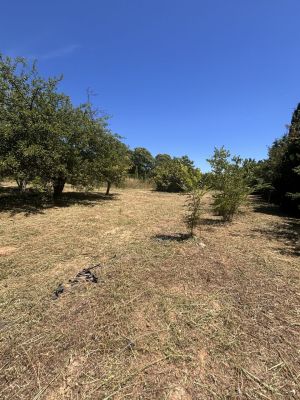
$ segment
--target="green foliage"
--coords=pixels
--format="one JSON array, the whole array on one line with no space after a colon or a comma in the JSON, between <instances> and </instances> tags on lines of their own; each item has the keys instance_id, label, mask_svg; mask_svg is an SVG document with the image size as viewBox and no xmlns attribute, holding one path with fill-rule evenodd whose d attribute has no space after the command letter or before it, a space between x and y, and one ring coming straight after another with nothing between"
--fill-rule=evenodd
<instances>
[{"instance_id":1,"label":"green foliage","mask_svg":"<svg viewBox=\"0 0 300 400\"><path fill-rule=\"evenodd\" d=\"M201 175L200 171L193 166L191 161L187 166L187 160L180 158L175 158L159 163L153 172L153 176L157 191L174 192L182 192L191 190L195 185L199 183Z\"/></svg>"},{"instance_id":2,"label":"green foliage","mask_svg":"<svg viewBox=\"0 0 300 400\"><path fill-rule=\"evenodd\" d=\"M131 162L132 166L129 172L137 178L140 178L145 179L149 177L151 172L154 167L155 163L155 161L153 157L150 152L146 149L141 147L137 147L132 151L130 153Z\"/></svg>"},{"instance_id":3,"label":"green foliage","mask_svg":"<svg viewBox=\"0 0 300 400\"><path fill-rule=\"evenodd\" d=\"M42 174L48 171L51 146L51 139L55 134L58 124L58 115L54 116L56 109L59 109L59 116L68 99L56 93L56 88L60 78L53 78L45 80L38 76L36 64L28 65L25 59L21 58L13 59L6 57L0 56L0 139L1 171L2 175L14 176L21 189L25 189L27 182L33 180L38 172Z\"/></svg>"},{"instance_id":4,"label":"green foliage","mask_svg":"<svg viewBox=\"0 0 300 400\"><path fill-rule=\"evenodd\" d=\"M214 200L213 205L214 210L218 215L222 216L224 221L231 221L233 217L238 211L241 205L244 204L250 191L249 184L249 175L243 161L240 157L234 156L230 161L230 152L223 148L215 149L213 157L208 160L212 168L212 188L216 190L216 192L213 196Z\"/></svg>"},{"instance_id":5,"label":"green foliage","mask_svg":"<svg viewBox=\"0 0 300 400\"><path fill-rule=\"evenodd\" d=\"M96 186L103 182L107 183L107 190L106 194L109 194L110 188L112 184L119 185L126 179L128 169L131 165L130 158L127 146L121 142L118 137L107 132L99 137L97 143L98 147L94 157L89 160L90 165L88 169L90 171L86 174L89 182Z\"/></svg>"},{"instance_id":6,"label":"green foliage","mask_svg":"<svg viewBox=\"0 0 300 400\"><path fill-rule=\"evenodd\" d=\"M168 154L157 154L155 158L155 167L156 167L166 162L168 162L172 160L172 157Z\"/></svg>"},{"instance_id":7,"label":"green foliage","mask_svg":"<svg viewBox=\"0 0 300 400\"><path fill-rule=\"evenodd\" d=\"M36 63L30 64L23 58L14 59L0 55L0 172L2 176L10 176L14 177L19 186L20 190L25 190L28 183L43 191L48 191L51 186L55 196L59 195L62 191L66 182L76 185L88 187L99 184L104 181L110 184L121 182L130 165L127 147L114 135L108 129L106 116L100 116L92 109L90 103L74 108L69 97L62 93L58 93L58 85L62 78L54 78L44 79L38 73Z\"/></svg>"},{"instance_id":8,"label":"green foliage","mask_svg":"<svg viewBox=\"0 0 300 400\"><path fill-rule=\"evenodd\" d=\"M299 172L300 162L300 102L293 114L288 134L284 138L284 143L282 146L282 153L277 168L277 175L273 182L274 185L279 197L279 201L282 208L287 211L298 212L300 211L300 176Z\"/></svg>"},{"instance_id":9,"label":"green foliage","mask_svg":"<svg viewBox=\"0 0 300 400\"><path fill-rule=\"evenodd\" d=\"M207 190L198 188L200 187L195 187L188 193L188 197L185 204L187 211L184 217L184 221L191 237L194 236L194 231L196 227L200 225L201 217L203 210L202 200Z\"/></svg>"},{"instance_id":10,"label":"green foliage","mask_svg":"<svg viewBox=\"0 0 300 400\"><path fill-rule=\"evenodd\" d=\"M300 161L300 103L293 114L291 124L288 128L288 133L281 138L274 141L269 150L268 159L259 163L259 167L256 172L257 180L257 190L276 203L278 203L284 211L291 213L300 213Z\"/></svg>"},{"instance_id":11,"label":"green foliage","mask_svg":"<svg viewBox=\"0 0 300 400\"><path fill-rule=\"evenodd\" d=\"M222 216L224 221L232 221L233 217L237 212L242 204L246 201L248 193L244 187L240 188L234 186L232 179L225 187L223 191L214 195L214 201L213 205L214 209L218 215Z\"/></svg>"}]
</instances>

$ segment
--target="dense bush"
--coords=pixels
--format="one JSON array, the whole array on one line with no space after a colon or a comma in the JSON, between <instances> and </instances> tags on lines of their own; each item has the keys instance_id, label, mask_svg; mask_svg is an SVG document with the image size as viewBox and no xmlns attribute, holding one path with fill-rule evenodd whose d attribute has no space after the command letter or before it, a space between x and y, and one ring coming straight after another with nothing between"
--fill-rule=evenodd
<instances>
[{"instance_id":1,"label":"dense bush","mask_svg":"<svg viewBox=\"0 0 300 400\"><path fill-rule=\"evenodd\" d=\"M247 162L238 157L233 157L230 161L230 153L222 147L221 149L216 149L212 158L207 161L211 164L212 170L211 182L212 188L216 191L213 195L213 206L214 210L218 215L222 216L224 221L231 221L233 217L238 211L241 205L244 204L250 191L249 182L249 173L246 167Z\"/></svg>"},{"instance_id":2,"label":"dense bush","mask_svg":"<svg viewBox=\"0 0 300 400\"><path fill-rule=\"evenodd\" d=\"M223 190L213 195L214 198L213 207L218 216L219 215L222 216L224 221L232 221L233 217L238 211L241 205L243 205L245 202L249 193L248 189L242 184L240 180L230 179L228 180L226 179Z\"/></svg>"},{"instance_id":3,"label":"dense bush","mask_svg":"<svg viewBox=\"0 0 300 400\"><path fill-rule=\"evenodd\" d=\"M153 172L153 176L157 191L174 192L183 192L189 190L194 187L195 183L200 181L201 175L200 171L196 168L194 168L193 164L185 157L180 158L175 158L161 162L156 166Z\"/></svg>"}]
</instances>

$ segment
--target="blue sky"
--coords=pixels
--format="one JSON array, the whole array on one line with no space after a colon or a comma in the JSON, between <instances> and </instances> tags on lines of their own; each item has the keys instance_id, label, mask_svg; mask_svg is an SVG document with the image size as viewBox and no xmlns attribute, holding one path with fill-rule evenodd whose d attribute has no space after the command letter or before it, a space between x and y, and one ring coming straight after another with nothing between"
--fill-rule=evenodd
<instances>
[{"instance_id":1,"label":"blue sky","mask_svg":"<svg viewBox=\"0 0 300 400\"><path fill-rule=\"evenodd\" d=\"M86 101L86 91L89 86L97 95L92 97L93 103L112 116L111 129L125 137L126 143L133 147L142 146L147 148L154 154L166 152L175 155L188 154L204 171L207 167L205 160L211 155L214 147L224 145L234 153L245 157L264 158L267 153L267 148L275 138L282 135L294 109L300 100L300 0L88 0L38 0L10 0L1 3L0 51L11 56L20 55L39 59L39 67L43 75L65 74L61 89L71 96L75 104Z\"/></svg>"}]
</instances>

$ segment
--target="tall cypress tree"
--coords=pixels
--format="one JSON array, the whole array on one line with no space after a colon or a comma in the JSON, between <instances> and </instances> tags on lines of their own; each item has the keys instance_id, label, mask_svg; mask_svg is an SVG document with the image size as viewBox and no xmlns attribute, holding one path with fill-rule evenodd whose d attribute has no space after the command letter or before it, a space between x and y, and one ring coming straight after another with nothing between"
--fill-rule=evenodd
<instances>
[{"instance_id":1,"label":"tall cypress tree","mask_svg":"<svg viewBox=\"0 0 300 400\"><path fill-rule=\"evenodd\" d=\"M279 175L274 185L280 197L280 202L283 209L290 212L300 212L300 103L299 103L293 114L289 131L286 137L285 151L283 152L281 161L279 165Z\"/></svg>"}]
</instances>

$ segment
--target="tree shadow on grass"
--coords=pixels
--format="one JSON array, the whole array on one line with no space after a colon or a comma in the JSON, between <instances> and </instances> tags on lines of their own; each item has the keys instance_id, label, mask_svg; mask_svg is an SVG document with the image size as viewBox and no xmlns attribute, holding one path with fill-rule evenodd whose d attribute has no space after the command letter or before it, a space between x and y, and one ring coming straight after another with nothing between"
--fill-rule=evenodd
<instances>
[{"instance_id":1,"label":"tree shadow on grass","mask_svg":"<svg viewBox=\"0 0 300 400\"><path fill-rule=\"evenodd\" d=\"M224 226L227 224L224 220L219 217L215 218L212 216L213 217L201 218L200 225L200 227L203 226L207 232L213 232L214 230Z\"/></svg>"},{"instance_id":2,"label":"tree shadow on grass","mask_svg":"<svg viewBox=\"0 0 300 400\"><path fill-rule=\"evenodd\" d=\"M274 239L280 242L282 246L278 249L280 253L286 255L300 256L300 219L291 217L286 214L282 212L278 206L273 204L267 203L258 198L255 206L253 211L265 214L278 216L282 217L281 221L272 223L271 227L257 228L252 230L252 232L257 232L264 235L268 236L271 240Z\"/></svg>"},{"instance_id":3,"label":"tree shadow on grass","mask_svg":"<svg viewBox=\"0 0 300 400\"><path fill-rule=\"evenodd\" d=\"M227 223L220 218L216 219L212 218L202 218L200 224L200 225L211 226L217 226L224 225Z\"/></svg>"},{"instance_id":4,"label":"tree shadow on grass","mask_svg":"<svg viewBox=\"0 0 300 400\"><path fill-rule=\"evenodd\" d=\"M64 192L59 198L55 199L49 196L43 196L33 191L28 191L25 195L20 195L16 188L2 188L0 190L0 212L10 212L12 216L21 213L27 216L35 214L43 214L47 209L56 208L69 207L76 204L84 206L88 206L92 207L101 202L116 200L118 196L115 194L106 195L101 193L93 192Z\"/></svg>"},{"instance_id":5,"label":"tree shadow on grass","mask_svg":"<svg viewBox=\"0 0 300 400\"><path fill-rule=\"evenodd\" d=\"M255 232L259 232L259 233L267 236L270 240L275 239L280 243L279 252L284 255L300 256L300 221L296 222L292 219L287 219L282 223L276 223L271 226L273 227L254 229L251 231Z\"/></svg>"},{"instance_id":6,"label":"tree shadow on grass","mask_svg":"<svg viewBox=\"0 0 300 400\"><path fill-rule=\"evenodd\" d=\"M283 216L281 217L289 216L281 210L280 209L278 205L270 203L265 202L262 198L257 196L254 204L253 211L256 212L270 215Z\"/></svg>"},{"instance_id":7,"label":"tree shadow on grass","mask_svg":"<svg viewBox=\"0 0 300 400\"><path fill-rule=\"evenodd\" d=\"M176 233L174 234L158 234L153 237L155 239L158 241L175 241L179 242L191 239L191 235L190 235L186 233Z\"/></svg>"}]
</instances>

